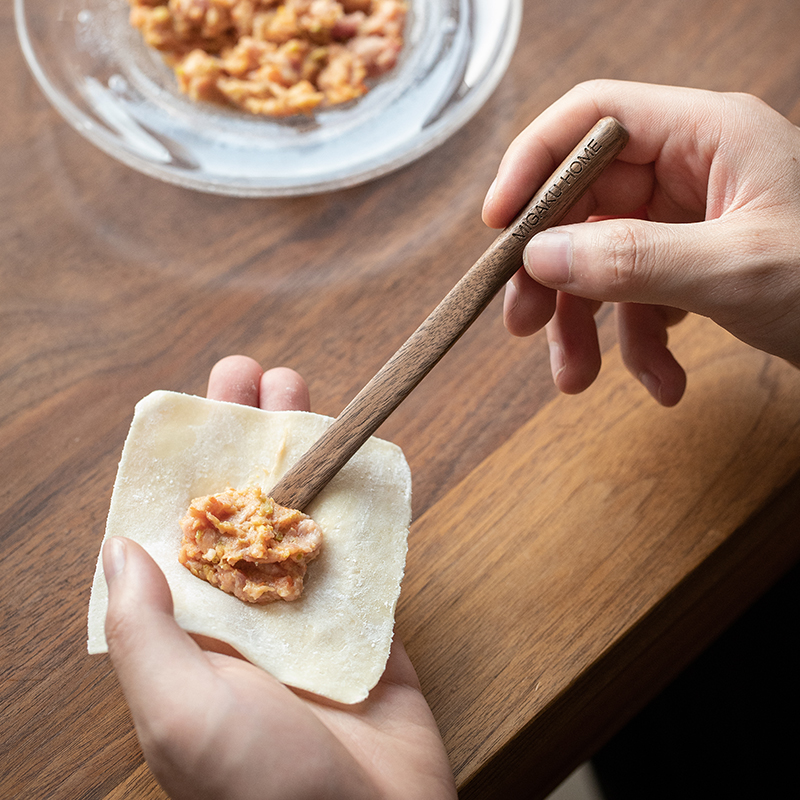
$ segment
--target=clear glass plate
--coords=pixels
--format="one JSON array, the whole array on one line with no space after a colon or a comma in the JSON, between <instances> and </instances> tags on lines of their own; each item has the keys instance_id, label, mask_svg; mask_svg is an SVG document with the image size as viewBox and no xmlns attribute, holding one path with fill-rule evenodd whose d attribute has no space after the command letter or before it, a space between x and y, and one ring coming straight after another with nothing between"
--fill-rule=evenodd
<instances>
[{"instance_id":1,"label":"clear glass plate","mask_svg":"<svg viewBox=\"0 0 800 800\"><path fill-rule=\"evenodd\" d=\"M33 73L48 98L71 125L94 144L122 162L149 175L190 188L235 196L282 196L308 194L354 185L390 172L427 153L465 124L481 107L504 75L518 39L523 0L410 0L405 45L398 65L363 97L347 107L327 109L310 117L273 120L190 100L179 92L173 73L128 23L128 0L15 0L16 26L22 49Z\"/></svg>"}]
</instances>

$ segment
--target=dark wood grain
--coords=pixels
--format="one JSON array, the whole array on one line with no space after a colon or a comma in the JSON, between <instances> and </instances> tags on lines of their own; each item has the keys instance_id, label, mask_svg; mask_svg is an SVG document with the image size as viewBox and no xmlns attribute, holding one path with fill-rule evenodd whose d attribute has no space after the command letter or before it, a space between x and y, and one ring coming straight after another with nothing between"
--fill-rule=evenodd
<instances>
[{"instance_id":1,"label":"dark wood grain","mask_svg":"<svg viewBox=\"0 0 800 800\"><path fill-rule=\"evenodd\" d=\"M495 238L480 222L480 207L505 148L533 117L581 79L604 77L752 92L800 124L800 5L794 0L614 0L541 0L526 3L519 47L500 86L473 120L432 153L390 176L339 192L282 200L247 200L199 194L141 176L95 149L61 120L34 83L17 46L10 3L0 4L0 208L0 461L3 473L2 563L6 579L0 585L0 797L152 800L164 797L142 760L129 715L107 658L84 653L88 593L120 450L136 401L155 388L204 393L208 370L219 357L235 352L299 369L309 380L314 410L334 416L356 395ZM583 398L558 398L550 380L545 339L515 340L504 331L496 298L428 376L377 431L402 447L413 469L415 519L398 623L440 724L464 797L539 798L627 719L789 564L798 550L798 466L792 455L798 405L794 385L782 366L724 338L693 326L675 338L690 361L688 404L660 412L621 370ZM513 455L516 475L542 476L516 511L539 521L525 560L531 571L519 604L504 609L487 602L483 581L498 574L489 563L474 567L475 527L455 513L454 500L472 487L470 506L494 501L505 455ZM570 463L583 477L591 467L583 453L614 467L615 479L583 493L556 480ZM669 455L659 479L676 489L662 505L629 476ZM740 451L715 456L707 432L721 429L711 412L719 408L732 423ZM598 318L607 367L615 366L613 314L604 308ZM746 485L771 448L782 455L751 492ZM613 525L590 511L598 500L614 510ZM669 430L682 439L683 454L666 444ZM735 424L739 412L751 421L748 431ZM639 497L642 516L626 516ZM434 571L453 562L444 581ZM686 469L696 487L679 479Z\"/></svg>"},{"instance_id":2,"label":"dark wood grain","mask_svg":"<svg viewBox=\"0 0 800 800\"><path fill-rule=\"evenodd\" d=\"M677 410L658 408L644 396L621 403L630 379L616 350L608 352L604 372L591 393L554 399L416 522L412 542L422 565L406 580L397 623L449 746L466 797L505 797L536 775L550 775L550 787L596 747L654 684L672 678L696 651L696 642L716 634L765 587L764 572L783 571L800 555L799 526L777 527L756 545L747 525L785 480L800 469L799 370L744 346L706 320L691 319L674 335L674 349L695 379ZM442 586L458 586L457 602L441 603ZM443 528L467 532L455 546L438 532ZM733 595L715 593L734 573L739 584ZM769 548L757 567L750 564L757 546ZM572 669L577 662L592 666L589 674L578 676ZM439 641L443 629L462 633ZM794 509L800 498L783 498Z\"/></svg>"},{"instance_id":3,"label":"dark wood grain","mask_svg":"<svg viewBox=\"0 0 800 800\"><path fill-rule=\"evenodd\" d=\"M323 435L271 490L272 497L281 505L304 510L307 506L451 348L522 265L522 251L533 236L563 220L603 171L621 152L628 140L628 133L616 119L608 117L599 121L565 158L509 226L501 233L416 330L347 406Z\"/></svg>"}]
</instances>

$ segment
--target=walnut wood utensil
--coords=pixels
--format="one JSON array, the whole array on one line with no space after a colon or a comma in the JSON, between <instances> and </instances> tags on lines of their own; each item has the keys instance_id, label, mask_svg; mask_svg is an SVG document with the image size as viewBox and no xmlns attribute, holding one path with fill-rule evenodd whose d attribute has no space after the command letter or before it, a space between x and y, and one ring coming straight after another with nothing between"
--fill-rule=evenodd
<instances>
[{"instance_id":1,"label":"walnut wood utensil","mask_svg":"<svg viewBox=\"0 0 800 800\"><path fill-rule=\"evenodd\" d=\"M521 266L524 246L537 233L559 222L627 143L628 133L616 119L607 117L600 120L561 164L521 213L498 237L427 318L342 412L329 428L273 488L272 497L280 504L303 510L427 374L480 314L499 290Z\"/></svg>"}]
</instances>

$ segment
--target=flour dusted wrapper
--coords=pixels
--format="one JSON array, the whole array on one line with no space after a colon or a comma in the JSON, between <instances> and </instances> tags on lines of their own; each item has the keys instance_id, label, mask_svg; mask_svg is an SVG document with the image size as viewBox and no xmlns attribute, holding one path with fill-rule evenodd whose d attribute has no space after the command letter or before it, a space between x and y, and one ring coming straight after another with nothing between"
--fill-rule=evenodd
<instances>
[{"instance_id":1,"label":"flour dusted wrapper","mask_svg":"<svg viewBox=\"0 0 800 800\"><path fill-rule=\"evenodd\" d=\"M268 492L332 422L330 418L299 411L275 412L159 390L139 401L121 457L104 536L124 536L140 543L158 563L171 587L177 621L185 630L222 640L285 684L349 704L364 700L383 672L391 644L395 611L405 564L410 516L411 477L403 452L395 445L372 437L305 510L323 530L323 552L309 564L302 598L292 602L279 601L262 606L247 604L196 577L178 562L181 534L180 521L192 499L233 487L258 485ZM108 599L101 558L98 558L89 607L88 652L107 652L104 627Z\"/></svg>"}]
</instances>

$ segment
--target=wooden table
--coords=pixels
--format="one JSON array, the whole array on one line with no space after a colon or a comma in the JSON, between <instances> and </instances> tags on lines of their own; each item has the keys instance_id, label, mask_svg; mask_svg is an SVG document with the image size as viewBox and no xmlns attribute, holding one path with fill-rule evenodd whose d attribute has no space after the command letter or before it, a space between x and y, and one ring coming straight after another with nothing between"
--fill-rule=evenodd
<instances>
[{"instance_id":1,"label":"wooden table","mask_svg":"<svg viewBox=\"0 0 800 800\"><path fill-rule=\"evenodd\" d=\"M204 195L158 182L117 163L75 134L44 99L16 46L10 3L0 9L0 58L2 123L0 244L2 352L2 651L0 702L0 796L11 798L163 798L142 758L108 658L85 655L85 620L90 582L118 457L135 401L157 387L203 394L209 367L226 353L245 352L267 365L288 364L308 376L315 410L335 416L494 238L479 220L481 201L508 142L539 111L579 80L600 76L755 92L795 122L800 122L800 5L794 0L571 0L527 2L519 48L501 85L476 117L437 150L393 175L346 191L296 199L253 200ZM594 751L800 555L800 374L779 361L751 350L703 320L691 319L675 330L674 349L689 368L689 392L677 409L659 409L619 365L610 312L600 312L605 363L601 380L581 397L558 397L551 385L543 337L517 341L504 333L498 300L379 432L403 447L415 474L414 516L407 573L397 623L441 728L463 798L540 798ZM513 542L495 551L486 545L498 531Z\"/></svg>"}]
</instances>

